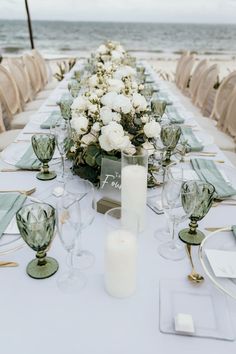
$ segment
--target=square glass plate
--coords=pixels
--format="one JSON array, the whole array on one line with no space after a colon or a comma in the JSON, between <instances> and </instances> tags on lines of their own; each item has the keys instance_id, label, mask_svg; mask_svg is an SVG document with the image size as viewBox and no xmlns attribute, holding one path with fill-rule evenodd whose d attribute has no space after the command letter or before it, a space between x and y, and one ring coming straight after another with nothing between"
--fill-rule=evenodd
<instances>
[{"instance_id":1,"label":"square glass plate","mask_svg":"<svg viewBox=\"0 0 236 354\"><path fill-rule=\"evenodd\" d=\"M179 313L190 314L193 319L195 329L195 333L190 336L202 337L232 341L235 341L235 336L234 329L232 324L227 300L225 296L210 286L205 283L198 286L194 285L183 279L166 279L160 281L160 303L159 320L160 330L162 333L166 333L180 335L187 335L175 331L174 322L175 316Z\"/></svg>"}]
</instances>

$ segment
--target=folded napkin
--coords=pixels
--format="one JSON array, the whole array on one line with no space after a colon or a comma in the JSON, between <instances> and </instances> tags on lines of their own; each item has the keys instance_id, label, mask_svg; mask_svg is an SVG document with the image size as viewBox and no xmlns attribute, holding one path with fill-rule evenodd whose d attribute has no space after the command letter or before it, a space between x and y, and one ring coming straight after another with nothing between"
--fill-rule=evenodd
<instances>
[{"instance_id":1,"label":"folded napkin","mask_svg":"<svg viewBox=\"0 0 236 354\"><path fill-rule=\"evenodd\" d=\"M216 194L218 199L222 199L230 197L234 195L236 195L236 191L232 186L227 183L222 175L216 166L213 160L203 159L198 158L194 159L191 159L191 162L192 166L199 177L202 181L206 181L212 184L215 188Z\"/></svg>"},{"instance_id":2,"label":"folded napkin","mask_svg":"<svg viewBox=\"0 0 236 354\"><path fill-rule=\"evenodd\" d=\"M54 128L56 124L56 123L61 117L61 115L59 111L52 111L50 115L40 126L41 129L50 129L51 127Z\"/></svg>"},{"instance_id":3,"label":"folded napkin","mask_svg":"<svg viewBox=\"0 0 236 354\"><path fill-rule=\"evenodd\" d=\"M176 107L170 106L169 105L166 109L166 113L168 117L172 124L180 124L184 123L185 120L184 119L175 108Z\"/></svg>"},{"instance_id":4,"label":"folded napkin","mask_svg":"<svg viewBox=\"0 0 236 354\"><path fill-rule=\"evenodd\" d=\"M20 208L23 204L27 196L21 195L18 193L0 193L0 238L16 213Z\"/></svg>"},{"instance_id":5,"label":"folded napkin","mask_svg":"<svg viewBox=\"0 0 236 354\"><path fill-rule=\"evenodd\" d=\"M182 136L181 140L184 141L186 141L190 150L190 151L195 152L201 151L203 150L203 146L201 142L198 140L193 132L192 128L188 127L181 127L182 132Z\"/></svg>"},{"instance_id":6,"label":"folded napkin","mask_svg":"<svg viewBox=\"0 0 236 354\"><path fill-rule=\"evenodd\" d=\"M167 105L172 105L173 102L172 102L167 93L161 92L159 91L157 95L159 100L165 100L167 103Z\"/></svg>"},{"instance_id":7,"label":"folded napkin","mask_svg":"<svg viewBox=\"0 0 236 354\"><path fill-rule=\"evenodd\" d=\"M28 170L39 170L41 163L37 158L35 154L31 145L30 145L24 154L20 159L15 165L18 168Z\"/></svg>"}]
</instances>

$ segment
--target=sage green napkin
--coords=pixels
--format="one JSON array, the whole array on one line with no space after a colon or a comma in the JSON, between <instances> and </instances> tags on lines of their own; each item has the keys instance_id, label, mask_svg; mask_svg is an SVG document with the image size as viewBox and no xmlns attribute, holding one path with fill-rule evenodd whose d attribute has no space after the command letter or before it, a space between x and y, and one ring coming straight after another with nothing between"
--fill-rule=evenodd
<instances>
[{"instance_id":1,"label":"sage green napkin","mask_svg":"<svg viewBox=\"0 0 236 354\"><path fill-rule=\"evenodd\" d=\"M10 222L16 213L20 208L23 204L26 198L27 197L18 193L0 193L0 238Z\"/></svg>"},{"instance_id":2,"label":"sage green napkin","mask_svg":"<svg viewBox=\"0 0 236 354\"><path fill-rule=\"evenodd\" d=\"M195 152L201 151L203 150L203 146L201 142L199 141L198 140L193 132L192 128L188 127L181 127L182 133L181 141L186 141L189 147L190 151Z\"/></svg>"},{"instance_id":3,"label":"sage green napkin","mask_svg":"<svg viewBox=\"0 0 236 354\"><path fill-rule=\"evenodd\" d=\"M51 127L54 128L56 124L56 123L61 117L61 115L59 111L53 111L50 115L40 126L41 129L50 129Z\"/></svg>"},{"instance_id":4,"label":"sage green napkin","mask_svg":"<svg viewBox=\"0 0 236 354\"><path fill-rule=\"evenodd\" d=\"M184 123L185 120L184 119L179 113L174 106L168 106L166 109L166 113L172 124L180 124Z\"/></svg>"},{"instance_id":5,"label":"sage green napkin","mask_svg":"<svg viewBox=\"0 0 236 354\"><path fill-rule=\"evenodd\" d=\"M41 163L37 158L35 154L31 145L30 145L24 154L21 158L15 165L18 168L28 170L39 170Z\"/></svg>"},{"instance_id":6,"label":"sage green napkin","mask_svg":"<svg viewBox=\"0 0 236 354\"><path fill-rule=\"evenodd\" d=\"M215 187L216 193L218 199L222 199L230 197L234 195L236 195L236 191L232 186L227 183L218 169L215 164L213 160L203 159L198 158L194 159L191 159L191 162L192 166L199 177L202 181L206 181L210 183Z\"/></svg>"},{"instance_id":7,"label":"sage green napkin","mask_svg":"<svg viewBox=\"0 0 236 354\"><path fill-rule=\"evenodd\" d=\"M167 103L167 105L172 105L173 103L170 99L168 95L169 94L167 94L163 92L158 92L157 96L159 100L165 100Z\"/></svg>"}]
</instances>

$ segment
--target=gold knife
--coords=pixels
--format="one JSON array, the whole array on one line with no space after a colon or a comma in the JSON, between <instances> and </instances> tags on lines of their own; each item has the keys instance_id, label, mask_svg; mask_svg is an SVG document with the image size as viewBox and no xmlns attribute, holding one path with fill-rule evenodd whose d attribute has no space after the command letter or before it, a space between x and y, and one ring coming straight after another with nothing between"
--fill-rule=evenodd
<instances>
[{"instance_id":1,"label":"gold knife","mask_svg":"<svg viewBox=\"0 0 236 354\"><path fill-rule=\"evenodd\" d=\"M226 227L207 227L204 229L210 232L214 232L219 230L224 229L224 231L231 231L231 227L230 227L224 226ZM228 230L225 230L226 229Z\"/></svg>"},{"instance_id":2,"label":"gold knife","mask_svg":"<svg viewBox=\"0 0 236 354\"><path fill-rule=\"evenodd\" d=\"M17 267L19 264L17 262L7 261L0 261L0 267Z\"/></svg>"}]
</instances>

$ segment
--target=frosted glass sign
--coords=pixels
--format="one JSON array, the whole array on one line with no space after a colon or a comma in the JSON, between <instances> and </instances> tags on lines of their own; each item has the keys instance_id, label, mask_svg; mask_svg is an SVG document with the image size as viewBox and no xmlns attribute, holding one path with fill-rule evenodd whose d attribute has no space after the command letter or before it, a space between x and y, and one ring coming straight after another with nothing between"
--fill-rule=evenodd
<instances>
[{"instance_id":1,"label":"frosted glass sign","mask_svg":"<svg viewBox=\"0 0 236 354\"><path fill-rule=\"evenodd\" d=\"M101 170L100 189L105 197L109 198L113 200L120 201L121 197L121 161L117 160L113 160L108 158L103 158L102 161Z\"/></svg>"}]
</instances>

